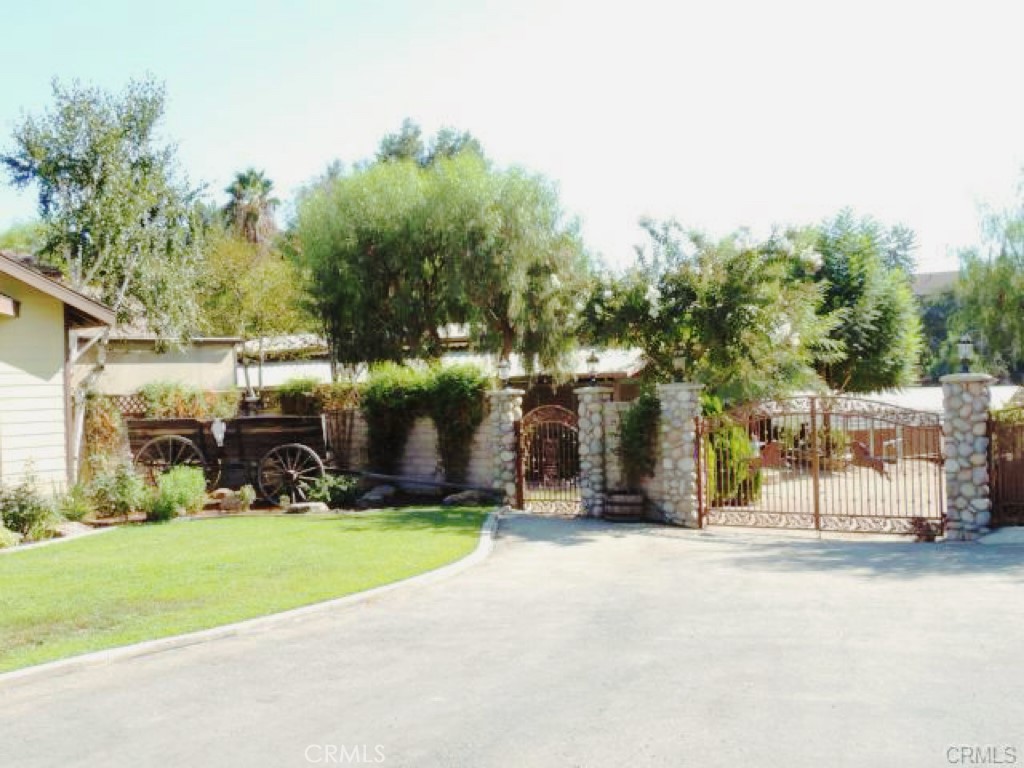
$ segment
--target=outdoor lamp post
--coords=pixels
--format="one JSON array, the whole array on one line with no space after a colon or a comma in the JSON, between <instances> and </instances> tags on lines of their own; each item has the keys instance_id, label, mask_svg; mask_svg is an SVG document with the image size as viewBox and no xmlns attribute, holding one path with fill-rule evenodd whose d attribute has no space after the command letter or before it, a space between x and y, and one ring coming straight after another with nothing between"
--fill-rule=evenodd
<instances>
[{"instance_id":1,"label":"outdoor lamp post","mask_svg":"<svg viewBox=\"0 0 1024 768\"><path fill-rule=\"evenodd\" d=\"M499 380L503 388L507 387L510 376L511 365L507 358L502 358L497 365L497 372Z\"/></svg>"},{"instance_id":2,"label":"outdoor lamp post","mask_svg":"<svg viewBox=\"0 0 1024 768\"><path fill-rule=\"evenodd\" d=\"M677 381L683 381L685 372L686 358L682 351L679 351L673 356L672 363L675 375Z\"/></svg>"},{"instance_id":3,"label":"outdoor lamp post","mask_svg":"<svg viewBox=\"0 0 1024 768\"><path fill-rule=\"evenodd\" d=\"M974 355L974 346L971 338L968 333L964 333L960 338L957 344L957 349L961 367L961 372L965 373L969 372L969 364Z\"/></svg>"},{"instance_id":4,"label":"outdoor lamp post","mask_svg":"<svg viewBox=\"0 0 1024 768\"><path fill-rule=\"evenodd\" d=\"M592 350L590 354L586 359L587 371L589 375L589 384L593 387L596 383L596 376L599 359L595 351Z\"/></svg>"}]
</instances>

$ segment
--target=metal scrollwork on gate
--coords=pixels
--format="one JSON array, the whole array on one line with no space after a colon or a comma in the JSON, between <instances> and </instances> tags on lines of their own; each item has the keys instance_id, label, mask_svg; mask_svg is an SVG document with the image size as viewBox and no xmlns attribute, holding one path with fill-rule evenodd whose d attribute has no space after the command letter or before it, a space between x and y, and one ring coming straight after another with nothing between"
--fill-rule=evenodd
<instances>
[{"instance_id":1,"label":"metal scrollwork on gate","mask_svg":"<svg viewBox=\"0 0 1024 768\"><path fill-rule=\"evenodd\" d=\"M562 406L549 405L539 407L526 414L522 419L520 438L520 457L525 507L551 512L578 511L580 464L579 453L578 416Z\"/></svg>"},{"instance_id":2,"label":"metal scrollwork on gate","mask_svg":"<svg viewBox=\"0 0 1024 768\"><path fill-rule=\"evenodd\" d=\"M703 421L701 435L704 520L713 525L789 528L842 532L918 533L923 530L941 530L944 519L943 441L940 415L846 396L801 397L753 402Z\"/></svg>"}]
</instances>

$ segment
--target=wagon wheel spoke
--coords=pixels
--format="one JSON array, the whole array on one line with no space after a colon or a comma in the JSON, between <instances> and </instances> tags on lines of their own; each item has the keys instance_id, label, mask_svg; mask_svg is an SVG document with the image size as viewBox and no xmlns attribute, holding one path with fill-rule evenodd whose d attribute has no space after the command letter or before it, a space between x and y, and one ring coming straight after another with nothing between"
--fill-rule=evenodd
<instances>
[{"instance_id":1,"label":"wagon wheel spoke","mask_svg":"<svg viewBox=\"0 0 1024 768\"><path fill-rule=\"evenodd\" d=\"M136 467L147 481L154 484L160 474L176 466L191 466L200 468L210 476L204 456L194 442L178 435L163 435L152 439L143 445L135 456L134 463Z\"/></svg>"},{"instance_id":2,"label":"wagon wheel spoke","mask_svg":"<svg viewBox=\"0 0 1024 768\"><path fill-rule=\"evenodd\" d=\"M306 445L296 443L276 447L267 453L260 462L258 476L261 493L268 501L275 503L281 495L286 494L294 500L306 500L309 487L318 478L323 476L324 472L323 464L318 455Z\"/></svg>"}]
</instances>

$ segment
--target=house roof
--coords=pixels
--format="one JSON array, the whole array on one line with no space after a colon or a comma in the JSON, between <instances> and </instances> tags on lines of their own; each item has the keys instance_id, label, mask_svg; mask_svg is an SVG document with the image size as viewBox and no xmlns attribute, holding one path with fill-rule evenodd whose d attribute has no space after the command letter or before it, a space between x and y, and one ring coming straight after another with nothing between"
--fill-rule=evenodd
<instances>
[{"instance_id":1,"label":"house roof","mask_svg":"<svg viewBox=\"0 0 1024 768\"><path fill-rule=\"evenodd\" d=\"M62 302L72 310L74 324L78 327L106 326L115 324L115 314L113 310L45 275L27 264L25 260L9 252L0 251L0 272Z\"/></svg>"},{"instance_id":2,"label":"house roof","mask_svg":"<svg viewBox=\"0 0 1024 768\"><path fill-rule=\"evenodd\" d=\"M944 271L940 272L918 273L913 276L912 285L912 290L915 295L922 298L933 296L952 289L959 275L958 271Z\"/></svg>"}]
</instances>

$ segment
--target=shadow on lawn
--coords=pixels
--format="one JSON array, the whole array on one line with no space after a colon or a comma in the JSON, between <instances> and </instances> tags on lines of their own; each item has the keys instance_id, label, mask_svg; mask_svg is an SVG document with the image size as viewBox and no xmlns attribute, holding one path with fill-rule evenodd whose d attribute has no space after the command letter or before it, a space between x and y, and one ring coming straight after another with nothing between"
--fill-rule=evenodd
<instances>
[{"instance_id":1,"label":"shadow on lawn","mask_svg":"<svg viewBox=\"0 0 1024 768\"><path fill-rule=\"evenodd\" d=\"M916 543L908 541L789 539L770 534L683 530L655 524L617 524L582 518L556 518L516 514L507 517L499 531L499 538L509 541L535 542L572 547L602 540L632 537L648 537L677 542L679 558L703 558L715 565L770 572L805 571L809 574L841 570L860 573L866 578L889 578L910 579L939 576L976 576L995 575L1024 577L1024 545L987 546L975 543Z\"/></svg>"},{"instance_id":2,"label":"shadow on lawn","mask_svg":"<svg viewBox=\"0 0 1024 768\"><path fill-rule=\"evenodd\" d=\"M343 512L335 516L325 517L305 518L309 523L334 527L345 532L407 532L429 530L452 531L464 531L476 535L491 508L486 507L474 508L416 508L404 507L356 512Z\"/></svg>"}]
</instances>

